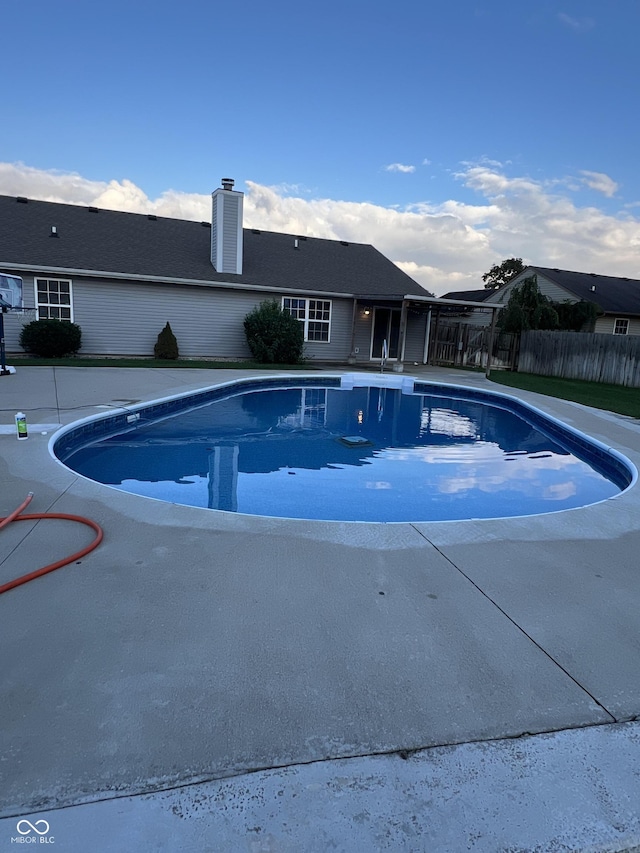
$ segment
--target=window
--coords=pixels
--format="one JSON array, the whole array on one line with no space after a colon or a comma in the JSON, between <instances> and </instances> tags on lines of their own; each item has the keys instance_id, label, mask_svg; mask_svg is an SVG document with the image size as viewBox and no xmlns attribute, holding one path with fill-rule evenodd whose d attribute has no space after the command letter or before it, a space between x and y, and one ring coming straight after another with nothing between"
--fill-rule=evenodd
<instances>
[{"instance_id":1,"label":"window","mask_svg":"<svg viewBox=\"0 0 640 853\"><path fill-rule=\"evenodd\" d=\"M300 403L296 412L280 418L278 422L279 426L314 428L325 427L326 420L327 389L303 388L300 392Z\"/></svg>"},{"instance_id":2,"label":"window","mask_svg":"<svg viewBox=\"0 0 640 853\"><path fill-rule=\"evenodd\" d=\"M308 342L330 342L330 328L331 300L324 300L283 297L282 307L298 320L302 324L304 335L304 340Z\"/></svg>"},{"instance_id":3,"label":"window","mask_svg":"<svg viewBox=\"0 0 640 853\"><path fill-rule=\"evenodd\" d=\"M72 321L71 281L45 278L35 278L36 296L36 305L39 319L56 319Z\"/></svg>"},{"instance_id":4,"label":"window","mask_svg":"<svg viewBox=\"0 0 640 853\"><path fill-rule=\"evenodd\" d=\"M629 320L625 318L616 318L615 321L613 335L628 335L629 329Z\"/></svg>"}]
</instances>

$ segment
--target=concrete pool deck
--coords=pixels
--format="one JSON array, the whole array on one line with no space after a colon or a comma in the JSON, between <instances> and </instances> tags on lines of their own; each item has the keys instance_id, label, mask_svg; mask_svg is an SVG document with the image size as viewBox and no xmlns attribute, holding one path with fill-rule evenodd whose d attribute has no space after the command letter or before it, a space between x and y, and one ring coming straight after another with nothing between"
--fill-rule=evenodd
<instances>
[{"instance_id":1,"label":"concrete pool deck","mask_svg":"<svg viewBox=\"0 0 640 853\"><path fill-rule=\"evenodd\" d=\"M297 850L640 850L640 524L640 488L591 507L529 518L413 524L348 524L248 517L156 502L87 481L64 468L48 455L48 440L56 427L96 413L249 375L242 371L41 367L0 378L1 411L0 516L6 516L32 491L31 512L67 512L91 517L106 531L101 546L80 561L0 596L0 728L0 851L20 837L53 837L64 851ZM539 395L507 389L467 372L416 368L414 376L512 393L624 453L640 469L640 422ZM13 523L0 532L0 583L78 550L92 538L83 525L49 520ZM30 440L16 441L12 416L20 409L29 417Z\"/></svg>"}]
</instances>

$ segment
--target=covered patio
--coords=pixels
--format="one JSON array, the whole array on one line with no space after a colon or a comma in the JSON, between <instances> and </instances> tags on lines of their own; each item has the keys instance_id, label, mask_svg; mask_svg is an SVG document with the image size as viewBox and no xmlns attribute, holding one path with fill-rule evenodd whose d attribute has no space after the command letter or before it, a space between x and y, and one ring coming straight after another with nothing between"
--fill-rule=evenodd
<instances>
[{"instance_id":1,"label":"covered patio","mask_svg":"<svg viewBox=\"0 0 640 853\"><path fill-rule=\"evenodd\" d=\"M496 330L497 312L504 306L490 303L447 299L428 296L409 295L381 300L379 296L366 296L354 297L350 355L349 364L355 364L367 361L389 367L398 372L403 372L406 365L432 365L443 362L438 353L438 333L446 319L455 314L466 314L476 311L487 315L486 332L479 339L479 350L476 357L477 363L485 368L486 376L490 375ZM459 334L459 340L454 341L454 347L460 352L465 338Z\"/></svg>"}]
</instances>

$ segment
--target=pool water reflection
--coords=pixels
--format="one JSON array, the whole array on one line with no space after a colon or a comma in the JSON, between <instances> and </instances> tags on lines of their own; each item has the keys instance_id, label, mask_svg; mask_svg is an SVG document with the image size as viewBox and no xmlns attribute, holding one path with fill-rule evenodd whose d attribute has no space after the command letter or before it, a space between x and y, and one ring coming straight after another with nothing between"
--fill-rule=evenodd
<instances>
[{"instance_id":1,"label":"pool water reflection","mask_svg":"<svg viewBox=\"0 0 640 853\"><path fill-rule=\"evenodd\" d=\"M67 466L92 479L135 493L177 503L241 513L282 517L352 521L419 521L518 516L566 509L598 502L619 493L626 484L596 458L587 462L572 453L559 438L500 403L421 393L408 394L392 388L361 388L290 387L237 393L153 423L141 419L134 429L85 446L61 459ZM363 437L367 444L345 441L345 437Z\"/></svg>"}]
</instances>

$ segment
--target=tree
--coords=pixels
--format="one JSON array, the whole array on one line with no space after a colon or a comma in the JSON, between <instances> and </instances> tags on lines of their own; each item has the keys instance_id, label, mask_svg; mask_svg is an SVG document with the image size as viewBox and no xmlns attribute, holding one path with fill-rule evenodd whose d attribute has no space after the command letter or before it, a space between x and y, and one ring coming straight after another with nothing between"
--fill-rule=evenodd
<instances>
[{"instance_id":1,"label":"tree","mask_svg":"<svg viewBox=\"0 0 640 853\"><path fill-rule=\"evenodd\" d=\"M247 315L244 320L244 328L248 345L255 360L261 363L295 364L302 360L302 354L304 343L304 336L301 323L287 311L282 309L277 300L270 300L262 303Z\"/></svg>"},{"instance_id":2,"label":"tree","mask_svg":"<svg viewBox=\"0 0 640 853\"><path fill-rule=\"evenodd\" d=\"M482 277L485 289L496 289L507 283L517 275L523 271L525 267L521 258L510 258L503 261L501 264L493 266L488 273L485 273Z\"/></svg>"},{"instance_id":3,"label":"tree","mask_svg":"<svg viewBox=\"0 0 640 853\"><path fill-rule=\"evenodd\" d=\"M158 336L156 344L154 346L154 355L156 359L171 360L179 359L179 350L177 340L172 330L169 321L165 326Z\"/></svg>"},{"instance_id":4,"label":"tree","mask_svg":"<svg viewBox=\"0 0 640 853\"><path fill-rule=\"evenodd\" d=\"M541 294L537 284L537 277L533 275L523 281L521 285L513 287L506 307L501 311L497 323L502 332L519 332L538 329L556 329L559 325L558 314L551 300Z\"/></svg>"},{"instance_id":5,"label":"tree","mask_svg":"<svg viewBox=\"0 0 640 853\"><path fill-rule=\"evenodd\" d=\"M553 303L559 318L559 328L563 330L578 331L585 329L590 332L593 328L597 317L599 313L599 309L597 305L589 301L581 300L577 302L572 302L566 301L558 303Z\"/></svg>"}]
</instances>

